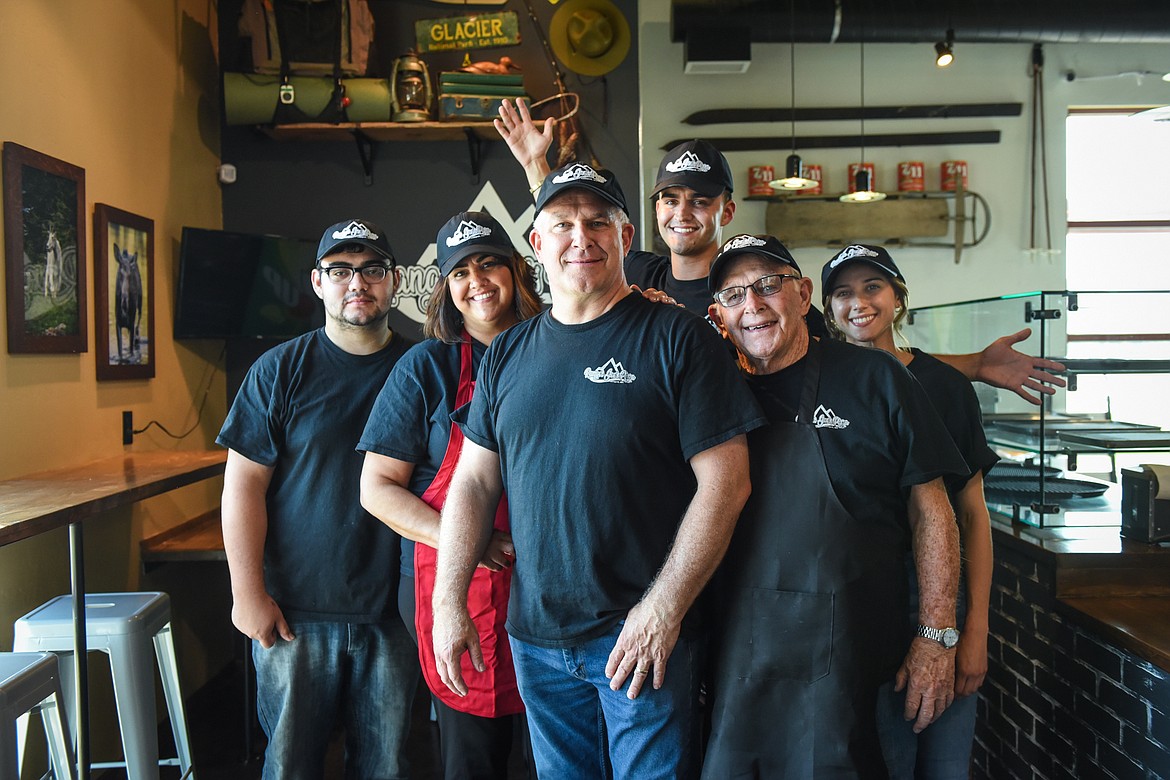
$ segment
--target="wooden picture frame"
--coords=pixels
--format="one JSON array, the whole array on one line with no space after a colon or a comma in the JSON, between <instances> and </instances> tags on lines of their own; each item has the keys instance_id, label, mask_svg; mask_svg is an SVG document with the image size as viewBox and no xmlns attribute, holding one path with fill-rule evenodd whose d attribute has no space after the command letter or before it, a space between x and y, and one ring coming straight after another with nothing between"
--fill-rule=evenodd
<instances>
[{"instance_id":1,"label":"wooden picture frame","mask_svg":"<svg viewBox=\"0 0 1170 780\"><path fill-rule=\"evenodd\" d=\"M6 306L8 353L81 353L87 351L86 226L85 173L81 168L12 142L3 143L3 179L6 270Z\"/></svg>"},{"instance_id":2,"label":"wooden picture frame","mask_svg":"<svg viewBox=\"0 0 1170 780\"><path fill-rule=\"evenodd\" d=\"M97 380L149 379L155 376L156 335L154 325L154 222L149 219L101 203L94 205L94 272L96 356Z\"/></svg>"}]
</instances>

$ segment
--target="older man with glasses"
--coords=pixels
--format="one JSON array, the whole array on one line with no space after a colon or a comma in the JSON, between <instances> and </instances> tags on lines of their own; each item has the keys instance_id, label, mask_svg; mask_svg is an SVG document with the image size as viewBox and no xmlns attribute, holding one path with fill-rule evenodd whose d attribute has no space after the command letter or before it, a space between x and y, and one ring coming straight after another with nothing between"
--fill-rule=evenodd
<instances>
[{"instance_id":1,"label":"older man with glasses","mask_svg":"<svg viewBox=\"0 0 1170 780\"><path fill-rule=\"evenodd\" d=\"M908 687L906 716L923 729L948 706L952 696L953 650L923 637L908 646L904 630L907 599L903 554L912 546L920 568L921 624L939 629L954 626L958 563L957 531L941 476L964 471L965 465L920 387L900 363L887 354L811 337L804 323L813 288L786 247L773 236L737 235L725 243L711 266L709 316L738 349L746 378L770 423L748 433L753 493L745 507L713 586L720 619L712 631L712 726L703 777L885 778L876 728L876 696L879 686L896 674Z\"/></svg>"},{"instance_id":2,"label":"older man with glasses","mask_svg":"<svg viewBox=\"0 0 1170 780\"><path fill-rule=\"evenodd\" d=\"M325 310L324 326L268 351L249 369L216 442L229 449L222 503L222 521L233 595L232 621L251 640L257 675L258 715L268 739L263 778L321 778L328 743L337 724L346 731L346 777L408 778L404 746L409 727L409 710L418 675L414 646L396 610L400 537L360 507L359 490L362 457L354 451L375 399L394 364L413 343L389 329L387 319L399 277L391 247L383 229L365 220L353 219L331 226L322 235L310 281Z\"/></svg>"}]
</instances>

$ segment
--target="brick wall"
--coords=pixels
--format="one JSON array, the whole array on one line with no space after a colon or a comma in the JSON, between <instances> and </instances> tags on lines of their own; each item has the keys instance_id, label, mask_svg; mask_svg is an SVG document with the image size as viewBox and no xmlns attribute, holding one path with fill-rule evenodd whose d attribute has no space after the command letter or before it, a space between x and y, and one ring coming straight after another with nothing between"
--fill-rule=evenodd
<instances>
[{"instance_id":1,"label":"brick wall","mask_svg":"<svg viewBox=\"0 0 1170 780\"><path fill-rule=\"evenodd\" d=\"M990 614L989 673L980 694L973 777L1003 780L1014 778L1021 780L1170 779L1170 675L1129 652L1112 645L1078 622L1075 611L1058 604L1053 594L1053 569L1002 545L997 545Z\"/></svg>"}]
</instances>

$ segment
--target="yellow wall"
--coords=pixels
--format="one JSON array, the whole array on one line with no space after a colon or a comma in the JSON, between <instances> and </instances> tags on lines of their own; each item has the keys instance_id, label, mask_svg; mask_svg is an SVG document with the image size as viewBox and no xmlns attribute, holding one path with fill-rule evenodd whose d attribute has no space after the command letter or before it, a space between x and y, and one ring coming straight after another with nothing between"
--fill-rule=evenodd
<instances>
[{"instance_id":1,"label":"yellow wall","mask_svg":"<svg viewBox=\"0 0 1170 780\"><path fill-rule=\"evenodd\" d=\"M215 29L214 4L203 0L55 0L3 0L0 7L0 136L85 169L88 351L80 355L8 355L4 318L0 318L0 465L0 479L117 456L126 451L210 448L225 411L222 342L174 344L171 333L175 265L181 226L221 227L221 195L215 174L219 156L218 79L212 44ZM181 659L188 691L220 667L225 651L195 649L204 644L227 645L230 635L211 637L193 627L228 609L219 580L227 570L190 568L206 585L166 572L146 577L139 574L138 539L216 505L221 485L215 480L96 517L85 525L87 574L91 591L174 586ZM92 207L102 202L155 221L154 279L156 374L153 380L95 381ZM11 649L13 619L68 588L67 544L64 530L0 548L0 650ZM153 418L175 433L192 427L199 401L205 388L211 387L200 426L178 443L152 429L127 448L120 443L121 410L132 410L137 428Z\"/></svg>"}]
</instances>

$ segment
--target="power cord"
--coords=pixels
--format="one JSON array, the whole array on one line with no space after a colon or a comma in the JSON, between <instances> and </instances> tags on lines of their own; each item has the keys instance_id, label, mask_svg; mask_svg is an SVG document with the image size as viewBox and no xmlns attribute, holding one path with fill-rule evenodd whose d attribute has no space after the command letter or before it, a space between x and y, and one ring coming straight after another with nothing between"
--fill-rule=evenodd
<instances>
[{"instance_id":1,"label":"power cord","mask_svg":"<svg viewBox=\"0 0 1170 780\"><path fill-rule=\"evenodd\" d=\"M196 430L199 426L208 397L214 373L214 367L222 361L226 353L226 342L216 361L208 364L205 373L205 388L197 410L196 419L190 428L181 434L175 434L168 430L162 423L152 419L143 428L132 430L133 436L144 433L152 427L156 427L166 435L177 440L184 439Z\"/></svg>"}]
</instances>

